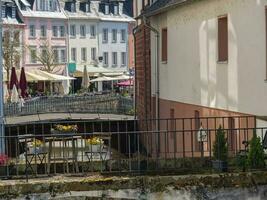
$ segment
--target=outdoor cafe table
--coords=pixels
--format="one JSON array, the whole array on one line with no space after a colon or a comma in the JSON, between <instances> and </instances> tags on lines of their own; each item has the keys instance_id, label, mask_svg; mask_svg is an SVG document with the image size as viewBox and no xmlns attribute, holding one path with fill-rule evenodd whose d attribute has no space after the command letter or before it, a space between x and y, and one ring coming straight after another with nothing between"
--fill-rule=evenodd
<instances>
[{"instance_id":1,"label":"outdoor cafe table","mask_svg":"<svg viewBox=\"0 0 267 200\"><path fill-rule=\"evenodd\" d=\"M77 144L77 140L83 138L80 136L64 136L56 135L54 136L53 136L45 138L45 140L49 143L48 156L48 167L47 171L49 175L50 173L50 168L51 162L55 161L54 166L54 174L56 170L55 162L56 163L57 161L61 162L62 160L63 164L63 168L65 172L65 166L67 170L67 173L69 173L69 160L72 161L73 165L75 168L76 172L79 172L78 166L77 155L77 151L76 149L78 145ZM52 154L53 147L53 143L54 143L57 142L60 144L60 150L63 150L63 152L60 152L60 157L56 157L54 151L54 158ZM72 153L72 157L69 157L69 151L65 151L70 147L69 144L71 144ZM61 153L63 153L63 156L61 156Z\"/></svg>"}]
</instances>

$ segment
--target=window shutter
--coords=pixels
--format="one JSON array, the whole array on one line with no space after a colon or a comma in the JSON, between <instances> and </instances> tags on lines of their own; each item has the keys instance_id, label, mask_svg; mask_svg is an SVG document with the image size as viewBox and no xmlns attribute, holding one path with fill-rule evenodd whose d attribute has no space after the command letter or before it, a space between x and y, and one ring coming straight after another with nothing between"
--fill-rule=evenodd
<instances>
[{"instance_id":1,"label":"window shutter","mask_svg":"<svg viewBox=\"0 0 267 200\"><path fill-rule=\"evenodd\" d=\"M227 16L223 17L218 18L218 61L228 61L228 20Z\"/></svg>"},{"instance_id":2,"label":"window shutter","mask_svg":"<svg viewBox=\"0 0 267 200\"><path fill-rule=\"evenodd\" d=\"M165 28L166 29L162 29L162 61L167 61L167 29Z\"/></svg>"}]
</instances>

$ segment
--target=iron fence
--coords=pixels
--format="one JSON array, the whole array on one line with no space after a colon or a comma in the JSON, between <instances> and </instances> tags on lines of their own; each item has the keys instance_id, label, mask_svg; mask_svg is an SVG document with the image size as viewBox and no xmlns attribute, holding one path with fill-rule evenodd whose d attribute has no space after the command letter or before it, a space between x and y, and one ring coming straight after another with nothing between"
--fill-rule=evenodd
<instances>
[{"instance_id":1,"label":"iron fence","mask_svg":"<svg viewBox=\"0 0 267 200\"><path fill-rule=\"evenodd\" d=\"M6 135L3 139L5 139L6 155L0 155L0 176L9 178L13 177L44 176L56 174L75 174L95 172L106 173L121 173L178 172L182 173L189 172L191 173L203 170L212 170L211 165L213 158L213 146L219 125L215 125L207 127L202 124L202 129L186 126L187 120L191 121L191 117L187 119L161 119L161 123L167 123L165 127L162 125L160 131L152 130L143 130L139 128L144 124L158 123L153 120L137 121L128 120L124 121L75 121L41 122L32 124L14 125L6 127ZM255 133L264 141L267 132L267 128L255 128L249 123L233 127L226 123L220 128L224 131L227 143L228 155L230 161L229 171L238 169L234 163L235 158L239 153L247 150L247 143ZM61 133L51 131L56 124L69 125L77 125L78 129L77 133ZM250 117L236 117L235 120L240 120L240 125L242 120L249 122ZM214 120L222 122L224 118L201 118L201 120ZM182 121L183 126L172 124L175 121ZM33 148L36 144L41 143L41 148ZM227 119L227 123L232 121ZM205 135L205 138L199 137Z\"/></svg>"},{"instance_id":2,"label":"iron fence","mask_svg":"<svg viewBox=\"0 0 267 200\"><path fill-rule=\"evenodd\" d=\"M33 115L36 114L56 112L63 113L69 113L73 112L84 113L104 113L121 114L125 114L132 113L131 111L133 108L133 102L132 98L123 97L119 95L92 95L90 96L69 96L59 97L55 96L47 97L39 97L34 100L26 101L23 105L19 103L8 103L4 105L4 110L5 116Z\"/></svg>"}]
</instances>

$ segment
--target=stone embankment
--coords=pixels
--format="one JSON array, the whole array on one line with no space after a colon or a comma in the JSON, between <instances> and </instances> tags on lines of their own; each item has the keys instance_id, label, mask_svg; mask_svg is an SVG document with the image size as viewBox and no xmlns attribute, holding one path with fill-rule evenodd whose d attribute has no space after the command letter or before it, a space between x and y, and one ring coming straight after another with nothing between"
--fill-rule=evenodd
<instances>
[{"instance_id":1,"label":"stone embankment","mask_svg":"<svg viewBox=\"0 0 267 200\"><path fill-rule=\"evenodd\" d=\"M195 188L204 188L212 191L224 188L250 188L254 190L263 185L267 185L267 172L251 172L249 173L219 174L203 175L166 176L128 176L120 177L118 176L110 177L95 175L84 177L66 177L61 176L46 178L31 179L27 182L24 180L4 180L0 182L0 199L16 198L33 194L49 194L53 197L59 194L64 194L72 192L93 191L104 191L111 190L115 191L122 190L127 190L144 189L152 193L163 192L171 188L175 190L183 190Z\"/></svg>"}]
</instances>

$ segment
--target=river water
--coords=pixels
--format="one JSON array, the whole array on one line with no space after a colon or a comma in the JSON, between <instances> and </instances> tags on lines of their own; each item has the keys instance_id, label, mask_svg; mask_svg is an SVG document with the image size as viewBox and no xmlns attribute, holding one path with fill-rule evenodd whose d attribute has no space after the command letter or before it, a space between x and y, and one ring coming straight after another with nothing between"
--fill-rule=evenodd
<instances>
[{"instance_id":1,"label":"river water","mask_svg":"<svg viewBox=\"0 0 267 200\"><path fill-rule=\"evenodd\" d=\"M246 188L234 188L213 190L209 190L204 187L192 188L175 190L174 188L168 188L163 192L150 192L143 189L133 189L113 191L112 190L98 191L76 192L72 192L61 194L52 195L47 193L43 194L33 194L26 197L24 196L15 199L18 200L44 200L48 199L61 200L77 200L100 199L124 199L153 200L215 200L267 200L267 186L258 186L260 187Z\"/></svg>"}]
</instances>

